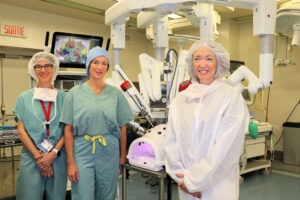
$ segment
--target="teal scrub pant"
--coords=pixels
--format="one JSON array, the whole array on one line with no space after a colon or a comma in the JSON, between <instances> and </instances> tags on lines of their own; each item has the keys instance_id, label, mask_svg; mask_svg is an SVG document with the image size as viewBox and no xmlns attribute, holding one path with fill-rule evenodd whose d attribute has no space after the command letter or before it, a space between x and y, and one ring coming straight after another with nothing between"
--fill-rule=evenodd
<instances>
[{"instance_id":1,"label":"teal scrub pant","mask_svg":"<svg viewBox=\"0 0 300 200\"><path fill-rule=\"evenodd\" d=\"M23 149L20 165L17 181L16 188L16 200L42 200L45 191L47 200L65 200L66 193L67 177L67 166L66 155L65 151L62 151L61 156L55 159L52 164L54 175L52 178L47 178L42 176L39 168L36 164L35 160L27 151Z\"/></svg>"},{"instance_id":2,"label":"teal scrub pant","mask_svg":"<svg viewBox=\"0 0 300 200\"><path fill-rule=\"evenodd\" d=\"M109 135L104 137L106 141L107 145L103 146L97 139L95 142L95 152L96 153L92 154L93 147L93 143L88 141L82 136L74 136L74 155L75 161L79 174L79 179L77 183L72 183L71 188L71 192L72 200L114 200L116 193L118 179L119 163L119 140L114 136Z\"/></svg>"}]
</instances>

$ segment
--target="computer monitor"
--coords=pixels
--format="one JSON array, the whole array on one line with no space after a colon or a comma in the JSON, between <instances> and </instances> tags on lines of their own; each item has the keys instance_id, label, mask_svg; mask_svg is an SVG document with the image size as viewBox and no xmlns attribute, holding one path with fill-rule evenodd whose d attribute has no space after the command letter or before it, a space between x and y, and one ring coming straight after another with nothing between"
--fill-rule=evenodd
<instances>
[{"instance_id":1,"label":"computer monitor","mask_svg":"<svg viewBox=\"0 0 300 200\"><path fill-rule=\"evenodd\" d=\"M54 31L52 40L51 53L53 53L60 61L60 67L73 68L85 68L86 56L88 51L94 47L98 46L102 47L103 39L103 37L77 34L61 32L55 32Z\"/></svg>"},{"instance_id":2,"label":"computer monitor","mask_svg":"<svg viewBox=\"0 0 300 200\"><path fill-rule=\"evenodd\" d=\"M245 62L241 61L230 60L230 69L229 70L230 74L231 74L242 65L245 65Z\"/></svg>"},{"instance_id":3,"label":"computer monitor","mask_svg":"<svg viewBox=\"0 0 300 200\"><path fill-rule=\"evenodd\" d=\"M244 88L242 92L242 95L244 99L247 103L250 103L252 100L251 94L249 92L247 88Z\"/></svg>"}]
</instances>

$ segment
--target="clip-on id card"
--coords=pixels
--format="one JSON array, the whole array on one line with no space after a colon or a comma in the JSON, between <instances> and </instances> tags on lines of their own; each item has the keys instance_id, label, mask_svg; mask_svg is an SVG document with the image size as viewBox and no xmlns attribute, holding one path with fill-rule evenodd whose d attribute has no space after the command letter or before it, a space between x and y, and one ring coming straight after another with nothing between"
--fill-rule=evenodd
<instances>
[{"instance_id":1,"label":"clip-on id card","mask_svg":"<svg viewBox=\"0 0 300 200\"><path fill-rule=\"evenodd\" d=\"M48 141L44 138L44 140L43 138L39 144L38 143L38 147L42 152L46 153L50 152L53 147L53 144L52 143Z\"/></svg>"}]
</instances>

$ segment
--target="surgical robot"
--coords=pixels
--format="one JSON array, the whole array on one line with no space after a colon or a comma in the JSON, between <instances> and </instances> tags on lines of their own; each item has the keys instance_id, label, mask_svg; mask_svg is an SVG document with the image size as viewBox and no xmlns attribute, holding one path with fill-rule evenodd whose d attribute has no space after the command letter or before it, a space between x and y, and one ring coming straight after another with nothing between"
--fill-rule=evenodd
<instances>
[{"instance_id":1,"label":"surgical robot","mask_svg":"<svg viewBox=\"0 0 300 200\"><path fill-rule=\"evenodd\" d=\"M213 38L214 26L212 15L213 5L227 6L250 9L253 9L253 36L259 36L260 40L259 78L245 66L238 68L227 80L229 84L242 88L240 81L244 79L248 80L248 89L250 93L255 94L267 88L272 84L273 78L273 40L275 32L276 8L276 0L187 0L121 0L106 11L105 16L105 24L111 26L112 49L113 57L112 61L113 71L112 78L113 82L125 81L130 82L129 79L121 75L121 50L125 48L125 25L128 20L130 15L138 13L137 24L139 28L144 28L153 23L153 30L155 49L155 59L148 58L149 66L154 63L151 67L147 67L147 63L143 64L142 73L146 70L158 76L161 71L163 61L164 49L168 47L167 15L171 13L180 12L184 14L188 19L192 19L191 12L200 22L200 38ZM152 143L143 139L146 135L136 140L131 144L128 155L129 163L135 165L154 170L161 170L163 157L162 152ZM148 120L151 121L151 110L147 101L143 98L131 83L126 92L131 98L136 98L135 102L138 102L143 105ZM160 80L156 79L153 83L152 93L147 92L152 98L161 96L159 88L160 88ZM165 126L161 125L148 130L149 135L163 136L162 132L165 130ZM147 54L141 56L147 58ZM144 76L149 78L149 74ZM145 89L145 91L150 91L150 89ZM169 91L173 91L170 87ZM182 75L175 75L182 77Z\"/></svg>"}]
</instances>

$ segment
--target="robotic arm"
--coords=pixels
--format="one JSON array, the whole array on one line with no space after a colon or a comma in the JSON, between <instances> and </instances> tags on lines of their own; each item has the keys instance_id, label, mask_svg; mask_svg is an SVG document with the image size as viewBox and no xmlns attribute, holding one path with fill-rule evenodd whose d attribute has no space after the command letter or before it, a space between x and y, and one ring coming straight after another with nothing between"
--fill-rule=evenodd
<instances>
[{"instance_id":1,"label":"robotic arm","mask_svg":"<svg viewBox=\"0 0 300 200\"><path fill-rule=\"evenodd\" d=\"M145 95L146 99L145 97L146 100L149 95L152 101L157 101L161 99L161 83L160 76L162 75L163 69L163 62L160 62L148 55L144 53L139 55L139 59L141 68L141 72L139 75L139 83L143 86L139 88L145 88L146 92L141 92Z\"/></svg>"},{"instance_id":2,"label":"robotic arm","mask_svg":"<svg viewBox=\"0 0 300 200\"><path fill-rule=\"evenodd\" d=\"M261 84L255 84L258 88L251 91L254 92L258 92L260 87L262 89L269 87L273 79L273 39L275 31L276 19L276 0L231 0L227 1L221 0L151 0L147 1L133 0L123 0L114 5L105 12L105 23L108 25L114 26L124 19L128 18L132 13L149 12L155 12L157 15L164 16L168 13L175 12L186 12L192 11L193 6L197 5L197 2L212 4L223 6L228 6L252 9L253 11L253 35L260 37L260 43L259 80ZM244 76L249 72L242 68L242 69L235 73L243 72ZM247 76L250 81L254 80L252 76L248 75ZM206 28L212 29L213 27L210 26ZM204 26L206 23L199 23ZM202 15L199 12L199 17ZM124 34L122 31L120 34Z\"/></svg>"},{"instance_id":3,"label":"robotic arm","mask_svg":"<svg viewBox=\"0 0 300 200\"><path fill-rule=\"evenodd\" d=\"M241 81L245 78L248 82L248 90L251 94L255 94L262 90L263 88L262 82L257 78L255 74L246 67L246 66L243 65L233 72L233 74L227 79L227 83L235 87L236 87L242 92L244 86L239 82Z\"/></svg>"},{"instance_id":4,"label":"robotic arm","mask_svg":"<svg viewBox=\"0 0 300 200\"><path fill-rule=\"evenodd\" d=\"M139 112L145 117L152 127L154 127L154 125L152 123L151 118L153 117L151 112L150 108L145 101L141 96L136 88L124 72L119 65L115 65L115 71L119 73L120 77L125 81L120 85L121 88L129 99L128 101L130 105L132 110L135 112L139 113Z\"/></svg>"}]
</instances>

